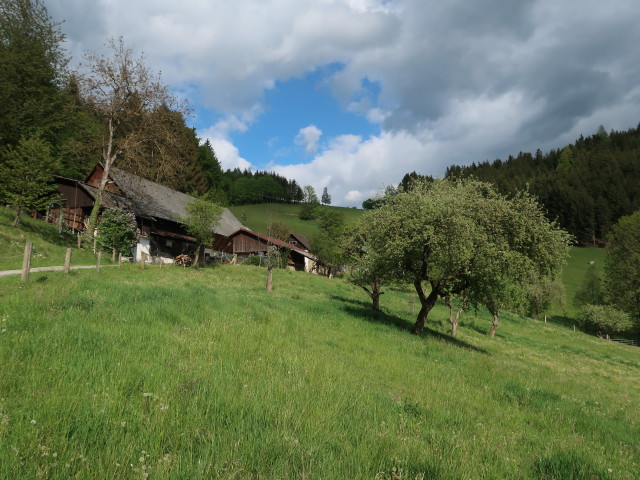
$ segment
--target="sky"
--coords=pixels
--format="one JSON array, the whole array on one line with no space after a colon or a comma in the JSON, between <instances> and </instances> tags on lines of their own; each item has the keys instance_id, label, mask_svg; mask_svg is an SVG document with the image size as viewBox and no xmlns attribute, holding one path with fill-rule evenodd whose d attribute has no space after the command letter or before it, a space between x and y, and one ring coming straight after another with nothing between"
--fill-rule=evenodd
<instances>
[{"instance_id":1,"label":"sky","mask_svg":"<svg viewBox=\"0 0 640 480\"><path fill-rule=\"evenodd\" d=\"M126 45L144 56L146 62L176 94L188 98L194 112L188 121L203 141L209 138L224 169L235 167L274 171L303 185L312 185L319 194L327 187L334 205L357 206L389 185L397 185L408 171L442 177L450 164L464 165L535 150L549 151L595 133L601 124L608 130L634 129L640 122L640 8L638 0L521 0L447 1L433 0L43 0L52 18L62 24L72 65L80 65L84 52L107 53L105 45L111 37L123 36Z\"/></svg>"}]
</instances>

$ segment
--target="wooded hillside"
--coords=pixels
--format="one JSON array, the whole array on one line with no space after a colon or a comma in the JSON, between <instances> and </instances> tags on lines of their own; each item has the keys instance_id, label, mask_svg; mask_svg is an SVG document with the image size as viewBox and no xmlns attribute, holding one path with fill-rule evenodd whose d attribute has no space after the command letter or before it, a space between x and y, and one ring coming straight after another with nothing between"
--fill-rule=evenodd
<instances>
[{"instance_id":1,"label":"wooded hillside","mask_svg":"<svg viewBox=\"0 0 640 480\"><path fill-rule=\"evenodd\" d=\"M537 196L545 208L550 219L557 219L561 226L574 235L579 243L586 244L598 243L603 240L613 224L622 216L631 214L640 208L640 126L622 132L612 131L608 133L602 126L596 134L585 138L581 136L574 144L544 154L538 149L534 154L522 152L505 160L497 159L467 166L450 166L446 172L446 178L467 177L471 176L492 183L500 192L510 194L528 188L530 192Z\"/></svg>"}]
</instances>

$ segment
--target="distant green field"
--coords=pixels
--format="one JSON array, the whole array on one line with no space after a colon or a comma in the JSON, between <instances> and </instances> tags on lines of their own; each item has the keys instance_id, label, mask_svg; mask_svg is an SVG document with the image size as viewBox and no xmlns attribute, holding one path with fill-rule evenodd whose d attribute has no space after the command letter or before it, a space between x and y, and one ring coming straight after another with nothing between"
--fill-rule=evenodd
<instances>
[{"instance_id":1,"label":"distant green field","mask_svg":"<svg viewBox=\"0 0 640 480\"><path fill-rule=\"evenodd\" d=\"M562 280L565 287L566 302L565 309L568 316L572 317L577 313L578 309L573 303L574 297L577 292L582 286L586 274L589 268L593 268L602 275L604 272L604 263L606 254L606 250L602 248L590 247L572 247L570 251L570 256L562 274ZM564 315L563 309L555 308L552 313L558 315ZM592 261L595 262L592 266L588 263Z\"/></svg>"},{"instance_id":2,"label":"distant green field","mask_svg":"<svg viewBox=\"0 0 640 480\"><path fill-rule=\"evenodd\" d=\"M267 227L270 222L277 221L285 223L289 228L292 233L296 233L304 235L311 239L315 235L318 230L318 221L304 221L299 218L300 211L303 207L300 205L278 204L260 204L258 205L234 206L229 208L242 223L249 228L260 233L267 234ZM363 210L350 208L324 206L320 208L332 209L343 213L348 224L358 219L364 212Z\"/></svg>"}]
</instances>

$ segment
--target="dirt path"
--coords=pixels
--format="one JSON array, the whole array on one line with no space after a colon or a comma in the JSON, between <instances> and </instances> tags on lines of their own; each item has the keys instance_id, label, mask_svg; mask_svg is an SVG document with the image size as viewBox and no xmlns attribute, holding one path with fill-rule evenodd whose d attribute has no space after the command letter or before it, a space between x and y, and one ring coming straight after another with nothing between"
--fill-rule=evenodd
<instances>
[{"instance_id":1,"label":"dirt path","mask_svg":"<svg viewBox=\"0 0 640 480\"><path fill-rule=\"evenodd\" d=\"M30 273L35 273L45 271L63 271L64 267L62 266L49 266L47 267L36 267L30 269ZM19 270L12 270L0 271L0 277L8 276L13 275L19 275L23 272L20 268ZM80 265L76 266L72 266L69 268L73 270L78 269L94 269L97 267L94 265ZM115 266L113 265L105 265L107 266ZM101 267L106 267L104 265Z\"/></svg>"}]
</instances>

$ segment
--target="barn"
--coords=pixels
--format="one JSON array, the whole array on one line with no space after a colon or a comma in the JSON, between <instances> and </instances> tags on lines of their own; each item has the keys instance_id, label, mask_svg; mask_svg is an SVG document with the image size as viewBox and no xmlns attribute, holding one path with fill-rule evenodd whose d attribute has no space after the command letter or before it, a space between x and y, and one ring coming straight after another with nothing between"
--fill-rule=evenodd
<instances>
[{"instance_id":1,"label":"barn","mask_svg":"<svg viewBox=\"0 0 640 480\"><path fill-rule=\"evenodd\" d=\"M288 242L242 228L224 238L220 238L214 242L213 249L219 251L230 254L237 255L239 261L253 255L266 255L271 248L277 248L281 251L289 250L288 268L298 271L315 272L317 259L307 251L299 246L293 245Z\"/></svg>"},{"instance_id":2,"label":"barn","mask_svg":"<svg viewBox=\"0 0 640 480\"><path fill-rule=\"evenodd\" d=\"M159 261L163 259L171 259L180 254L193 254L195 250L195 239L189 235L179 220L186 215L185 207L195 199L191 196L135 175L118 168L111 167L101 204L105 208L115 208L134 213L137 219L140 236L133 255L137 261L145 254L150 258ZM102 164L97 164L84 182L56 176L55 180L58 186L59 199L47 212L47 220L53 223L60 223L75 231L85 231L98 191L98 186L105 173ZM214 241L223 238L244 227L241 222L225 207L218 226L213 227Z\"/></svg>"}]
</instances>

